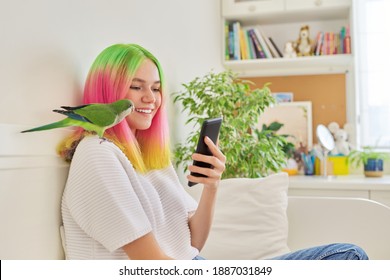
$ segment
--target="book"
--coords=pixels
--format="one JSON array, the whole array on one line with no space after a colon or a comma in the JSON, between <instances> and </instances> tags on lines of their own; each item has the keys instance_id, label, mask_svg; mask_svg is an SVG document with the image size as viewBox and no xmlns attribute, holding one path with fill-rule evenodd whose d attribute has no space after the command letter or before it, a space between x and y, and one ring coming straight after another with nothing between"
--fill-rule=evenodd
<instances>
[{"instance_id":1,"label":"book","mask_svg":"<svg viewBox=\"0 0 390 280\"><path fill-rule=\"evenodd\" d=\"M346 27L346 32L344 40L344 44L345 52L343 53L350 54L351 54L351 40L349 27Z\"/></svg>"},{"instance_id":2,"label":"book","mask_svg":"<svg viewBox=\"0 0 390 280\"><path fill-rule=\"evenodd\" d=\"M241 58L240 41L240 37L239 32L240 28L240 24L237 20L236 22L233 22L233 37L234 53L233 51L234 56L234 60L240 60Z\"/></svg>"},{"instance_id":3,"label":"book","mask_svg":"<svg viewBox=\"0 0 390 280\"><path fill-rule=\"evenodd\" d=\"M233 23L229 23L228 42L228 48L229 56L229 60L234 60L234 36L233 27Z\"/></svg>"},{"instance_id":4,"label":"book","mask_svg":"<svg viewBox=\"0 0 390 280\"><path fill-rule=\"evenodd\" d=\"M253 29L256 35L257 36L264 53L265 53L266 58L273 58L273 57L263 37L261 34L260 29L259 27Z\"/></svg>"},{"instance_id":5,"label":"book","mask_svg":"<svg viewBox=\"0 0 390 280\"><path fill-rule=\"evenodd\" d=\"M334 32L329 32L329 53L327 54L332 55L334 54L334 45L335 47L334 42L335 44L334 39Z\"/></svg>"},{"instance_id":6,"label":"book","mask_svg":"<svg viewBox=\"0 0 390 280\"><path fill-rule=\"evenodd\" d=\"M240 28L240 45L241 55L241 59L246 60L250 58L249 48L248 45L246 31L242 28Z\"/></svg>"},{"instance_id":7,"label":"book","mask_svg":"<svg viewBox=\"0 0 390 280\"><path fill-rule=\"evenodd\" d=\"M268 37L264 36L263 36L266 43L268 47L271 52L272 56L275 58L280 58L279 54L278 53L270 41Z\"/></svg>"},{"instance_id":8,"label":"book","mask_svg":"<svg viewBox=\"0 0 390 280\"><path fill-rule=\"evenodd\" d=\"M346 36L345 39L345 54L351 54L351 41L350 36Z\"/></svg>"},{"instance_id":9,"label":"book","mask_svg":"<svg viewBox=\"0 0 390 280\"><path fill-rule=\"evenodd\" d=\"M324 33L320 31L321 32L318 32L317 36L316 45L314 53L316 56L320 56L322 53L321 51L322 49L324 37Z\"/></svg>"},{"instance_id":10,"label":"book","mask_svg":"<svg viewBox=\"0 0 390 280\"><path fill-rule=\"evenodd\" d=\"M344 46L345 40L345 34L346 32L345 27L342 27L340 31L339 37L340 41L340 53L345 53L345 44Z\"/></svg>"},{"instance_id":11,"label":"book","mask_svg":"<svg viewBox=\"0 0 390 280\"><path fill-rule=\"evenodd\" d=\"M340 45L339 41L339 37L338 33L335 33L334 36L334 47L333 54L337 54L341 53L339 51L339 45Z\"/></svg>"},{"instance_id":12,"label":"book","mask_svg":"<svg viewBox=\"0 0 390 280\"><path fill-rule=\"evenodd\" d=\"M226 20L225 22L225 26L224 30L225 34L225 60L229 60L230 59L229 48L229 24Z\"/></svg>"},{"instance_id":13,"label":"book","mask_svg":"<svg viewBox=\"0 0 390 280\"><path fill-rule=\"evenodd\" d=\"M248 28L243 28L244 38L246 42L247 51L248 57L248 59L254 59L256 58L256 54L253 47L253 43L248 33Z\"/></svg>"},{"instance_id":14,"label":"book","mask_svg":"<svg viewBox=\"0 0 390 280\"><path fill-rule=\"evenodd\" d=\"M264 40L266 46L270 52L271 56L270 58L278 58L280 57L278 53L272 44L269 39L265 34L263 30L258 25L257 29L258 28L260 34Z\"/></svg>"},{"instance_id":15,"label":"book","mask_svg":"<svg viewBox=\"0 0 390 280\"><path fill-rule=\"evenodd\" d=\"M247 30L247 34L249 42L250 49L251 51L251 55L252 59L256 59L261 57L257 54L257 52L256 47L254 42L251 37L249 30Z\"/></svg>"},{"instance_id":16,"label":"book","mask_svg":"<svg viewBox=\"0 0 390 280\"><path fill-rule=\"evenodd\" d=\"M329 32L325 32L324 34L324 38L323 42L322 51L321 50L322 55L326 55L329 54Z\"/></svg>"},{"instance_id":17,"label":"book","mask_svg":"<svg viewBox=\"0 0 390 280\"><path fill-rule=\"evenodd\" d=\"M258 39L253 28L252 28L248 30L248 34L249 34L251 39L253 42L254 47L256 55L256 58L266 58L266 56Z\"/></svg>"},{"instance_id":18,"label":"book","mask_svg":"<svg viewBox=\"0 0 390 280\"><path fill-rule=\"evenodd\" d=\"M277 46L275 42L273 41L272 37L270 37L268 38L270 42L273 46L277 52L279 56L279 57L283 57L283 54Z\"/></svg>"}]
</instances>

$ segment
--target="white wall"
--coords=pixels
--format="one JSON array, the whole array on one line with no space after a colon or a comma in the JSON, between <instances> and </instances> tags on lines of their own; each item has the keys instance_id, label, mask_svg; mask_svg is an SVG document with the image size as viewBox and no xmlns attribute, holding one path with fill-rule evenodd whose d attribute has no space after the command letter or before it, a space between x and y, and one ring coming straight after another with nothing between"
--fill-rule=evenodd
<instances>
[{"instance_id":1,"label":"white wall","mask_svg":"<svg viewBox=\"0 0 390 280\"><path fill-rule=\"evenodd\" d=\"M63 118L50 111L62 105L74 105L79 104L86 74L93 60L102 49L114 43L138 43L150 50L158 57L164 68L169 92L178 91L181 83L186 82L213 69L221 70L220 0L214 0L78 0L36 0L32 1L12 0L0 0L0 75L1 79L0 88L2 110L0 110L0 123L31 125L38 125L58 120ZM180 127L183 123L183 118L179 118L171 105L172 124ZM173 140L178 141L176 135Z\"/></svg>"}]
</instances>

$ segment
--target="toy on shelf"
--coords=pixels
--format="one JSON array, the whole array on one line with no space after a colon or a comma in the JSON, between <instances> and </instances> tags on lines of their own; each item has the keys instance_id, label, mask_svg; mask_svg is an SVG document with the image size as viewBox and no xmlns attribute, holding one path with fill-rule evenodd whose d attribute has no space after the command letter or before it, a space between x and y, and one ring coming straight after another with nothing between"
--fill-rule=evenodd
<instances>
[{"instance_id":1,"label":"toy on shelf","mask_svg":"<svg viewBox=\"0 0 390 280\"><path fill-rule=\"evenodd\" d=\"M351 149L351 145L348 141L348 135L347 131L341 128L340 128L339 124L335 122L331 122L328 126L328 128L332 134L334 138L335 142L335 146L333 150L331 151L331 155L342 155L346 156L350 153Z\"/></svg>"},{"instance_id":2,"label":"toy on shelf","mask_svg":"<svg viewBox=\"0 0 390 280\"><path fill-rule=\"evenodd\" d=\"M285 58L293 58L297 57L297 54L295 49L296 47L296 43L291 41L289 41L285 44L283 56Z\"/></svg>"},{"instance_id":3,"label":"toy on shelf","mask_svg":"<svg viewBox=\"0 0 390 280\"><path fill-rule=\"evenodd\" d=\"M296 52L297 56L311 56L312 54L312 41L310 38L309 26L307 25L303 25L305 26L302 26L299 33L299 37L297 41L296 42Z\"/></svg>"}]
</instances>

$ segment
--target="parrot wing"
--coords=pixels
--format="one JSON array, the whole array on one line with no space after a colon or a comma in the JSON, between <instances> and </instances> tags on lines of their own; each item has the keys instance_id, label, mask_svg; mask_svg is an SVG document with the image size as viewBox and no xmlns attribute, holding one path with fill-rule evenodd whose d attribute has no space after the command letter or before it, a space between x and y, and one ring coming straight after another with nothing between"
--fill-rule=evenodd
<instances>
[{"instance_id":1,"label":"parrot wing","mask_svg":"<svg viewBox=\"0 0 390 280\"><path fill-rule=\"evenodd\" d=\"M73 107L69 106L62 106L60 107L68 111L73 111L77 109L83 108L84 107L89 106L87 103L86 105L82 105Z\"/></svg>"},{"instance_id":2,"label":"parrot wing","mask_svg":"<svg viewBox=\"0 0 390 280\"><path fill-rule=\"evenodd\" d=\"M106 104L91 104L87 105L78 107L80 108L75 109L71 112L86 119L90 122L100 127L109 127L115 125L115 122L117 118L117 114Z\"/></svg>"},{"instance_id":3,"label":"parrot wing","mask_svg":"<svg viewBox=\"0 0 390 280\"><path fill-rule=\"evenodd\" d=\"M91 121L84 117L80 115L73 112L74 111L58 110L56 109L52 111L58 113L68 116L71 119L84 122L92 123ZM61 108L63 108L62 106Z\"/></svg>"}]
</instances>

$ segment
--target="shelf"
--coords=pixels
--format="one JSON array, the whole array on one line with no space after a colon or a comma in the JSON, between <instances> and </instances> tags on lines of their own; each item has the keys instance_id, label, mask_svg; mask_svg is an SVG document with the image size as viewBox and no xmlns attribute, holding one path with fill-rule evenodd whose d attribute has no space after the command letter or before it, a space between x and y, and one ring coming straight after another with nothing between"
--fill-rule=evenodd
<instances>
[{"instance_id":1,"label":"shelf","mask_svg":"<svg viewBox=\"0 0 390 280\"><path fill-rule=\"evenodd\" d=\"M286 58L260 59L244 60L224 61L224 67L239 73L242 76L249 76L253 75L266 76L284 76L299 75L322 74L332 74L347 73L353 66L353 56L349 54L337 54L339 55L315 56L308 57Z\"/></svg>"},{"instance_id":2,"label":"shelf","mask_svg":"<svg viewBox=\"0 0 390 280\"><path fill-rule=\"evenodd\" d=\"M353 190L388 191L390 190L390 176L388 175L378 178L369 178L362 175L356 175L334 176L327 177L321 176L289 176L289 189L298 190L298 189L313 190L320 190L324 189L329 190Z\"/></svg>"}]
</instances>

